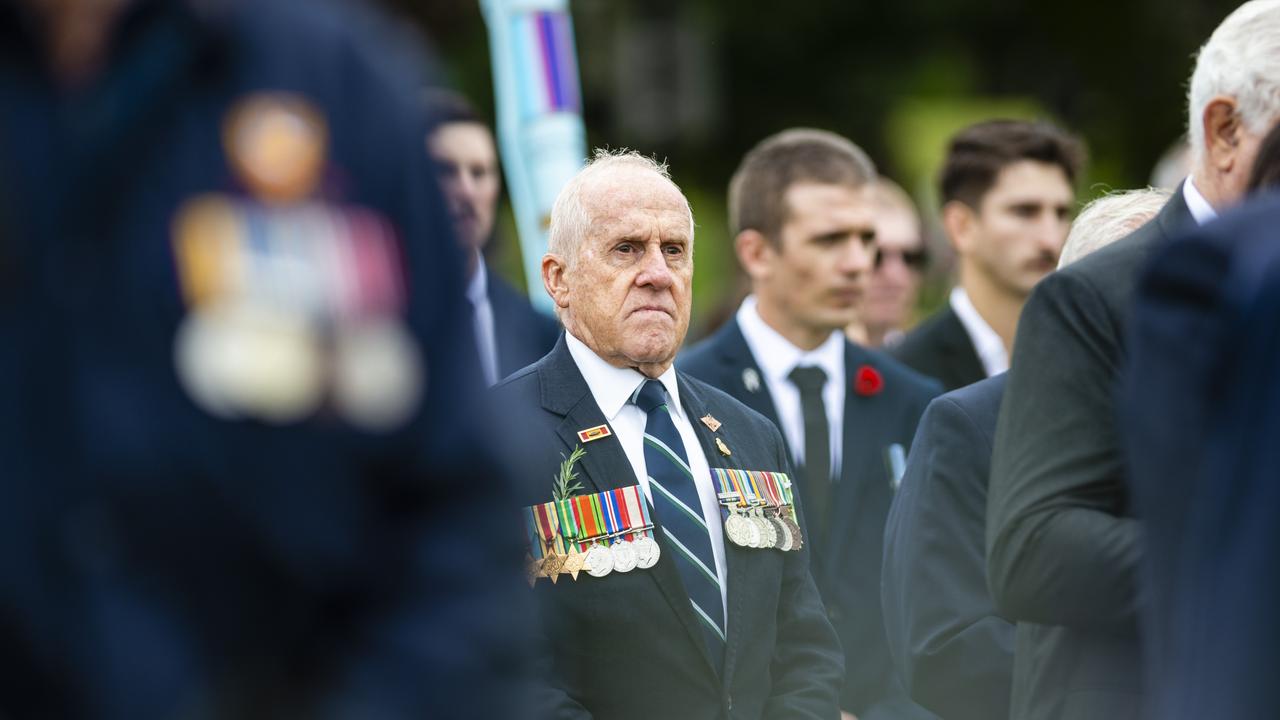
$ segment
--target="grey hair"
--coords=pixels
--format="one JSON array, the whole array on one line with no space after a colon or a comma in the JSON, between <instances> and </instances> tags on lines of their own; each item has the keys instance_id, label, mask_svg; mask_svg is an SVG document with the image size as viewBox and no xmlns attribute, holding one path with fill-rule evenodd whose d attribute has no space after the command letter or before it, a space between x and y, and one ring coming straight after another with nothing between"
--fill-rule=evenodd
<instances>
[{"instance_id":1,"label":"grey hair","mask_svg":"<svg viewBox=\"0 0 1280 720\"><path fill-rule=\"evenodd\" d=\"M1168 201L1172 193L1168 188L1148 188L1112 192L1088 203L1074 221L1064 245L1058 265L1060 269L1126 236L1152 219Z\"/></svg>"},{"instance_id":2,"label":"grey hair","mask_svg":"<svg viewBox=\"0 0 1280 720\"><path fill-rule=\"evenodd\" d=\"M1188 130L1194 167L1203 162L1205 149L1203 114L1210 101L1218 95L1235 99L1240 117L1248 129L1259 134L1263 133L1280 114L1280 0L1252 0L1238 7L1221 23L1198 53L1188 92Z\"/></svg>"},{"instance_id":3,"label":"grey hair","mask_svg":"<svg viewBox=\"0 0 1280 720\"><path fill-rule=\"evenodd\" d=\"M653 172L668 182L679 192L679 187L672 181L667 164L625 148L614 150L599 148L593 154L584 167L563 187L553 203L550 220L548 252L562 257L567 264L572 265L576 260L582 241L586 236L592 220L581 202L584 190L606 173L622 169L629 169ZM693 227L692 212L689 208L690 226ZM688 200L681 194L688 209Z\"/></svg>"}]
</instances>

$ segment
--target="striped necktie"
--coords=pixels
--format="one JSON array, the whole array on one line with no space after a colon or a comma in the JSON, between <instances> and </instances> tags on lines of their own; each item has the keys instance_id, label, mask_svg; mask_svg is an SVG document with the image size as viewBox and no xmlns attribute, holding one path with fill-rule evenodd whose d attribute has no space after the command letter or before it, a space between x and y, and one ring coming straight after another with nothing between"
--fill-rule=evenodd
<instances>
[{"instance_id":1,"label":"striped necktie","mask_svg":"<svg viewBox=\"0 0 1280 720\"><path fill-rule=\"evenodd\" d=\"M639 386L632 400L647 416L644 439L644 455L654 512L674 550L675 563L689 596L694 613L702 627L709 651L718 672L722 672L726 635L720 582L717 575L710 534L703 515L701 503L683 443L671 417L665 389L659 381L647 380Z\"/></svg>"}]
</instances>

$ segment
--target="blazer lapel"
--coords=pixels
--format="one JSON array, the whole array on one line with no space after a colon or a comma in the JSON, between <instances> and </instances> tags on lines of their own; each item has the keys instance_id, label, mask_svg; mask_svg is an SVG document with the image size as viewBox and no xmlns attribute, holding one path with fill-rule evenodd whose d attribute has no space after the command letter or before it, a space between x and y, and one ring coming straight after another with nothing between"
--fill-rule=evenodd
<instances>
[{"instance_id":1,"label":"blazer lapel","mask_svg":"<svg viewBox=\"0 0 1280 720\"><path fill-rule=\"evenodd\" d=\"M776 425L779 425L779 417L762 372L749 348L734 317L718 332L715 344L719 351L725 374L720 387L752 409L763 415Z\"/></svg>"},{"instance_id":2,"label":"blazer lapel","mask_svg":"<svg viewBox=\"0 0 1280 720\"><path fill-rule=\"evenodd\" d=\"M565 416L556 431L568 450L580 445L587 451L580 461L579 477L584 480L584 492L593 493L637 484L636 474L615 434L584 444L578 436L578 431L608 424L569 352L563 333L540 371L542 405L546 410ZM675 553L660 524L655 521L654 535L661 548L662 558L652 569L632 571L642 572L654 580L705 662L708 672L719 683L705 640L674 562ZM681 384L682 395L687 384Z\"/></svg>"}]
</instances>

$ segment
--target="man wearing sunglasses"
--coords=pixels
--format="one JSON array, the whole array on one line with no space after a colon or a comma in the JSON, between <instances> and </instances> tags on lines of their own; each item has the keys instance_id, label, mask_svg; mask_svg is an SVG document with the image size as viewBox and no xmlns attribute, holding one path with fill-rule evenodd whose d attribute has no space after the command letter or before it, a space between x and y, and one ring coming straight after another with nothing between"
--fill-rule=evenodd
<instances>
[{"instance_id":1,"label":"man wearing sunglasses","mask_svg":"<svg viewBox=\"0 0 1280 720\"><path fill-rule=\"evenodd\" d=\"M958 256L959 282L945 306L913 331L893 351L896 357L920 372L938 378L950 391L1007 370L1019 314L1033 286L1057 266L1059 253L1069 230L1074 196L1073 187L1083 163L1083 149L1079 141L1051 123L995 119L970 126L952 138L940 177L943 228Z\"/></svg>"},{"instance_id":2,"label":"man wearing sunglasses","mask_svg":"<svg viewBox=\"0 0 1280 720\"><path fill-rule=\"evenodd\" d=\"M850 338L863 346L877 348L892 346L901 341L917 300L924 268L928 261L919 215L911 198L893 181L880 177L874 183L872 189L875 211L876 246L872 272L868 278L866 292L857 309L857 320L846 329Z\"/></svg>"}]
</instances>

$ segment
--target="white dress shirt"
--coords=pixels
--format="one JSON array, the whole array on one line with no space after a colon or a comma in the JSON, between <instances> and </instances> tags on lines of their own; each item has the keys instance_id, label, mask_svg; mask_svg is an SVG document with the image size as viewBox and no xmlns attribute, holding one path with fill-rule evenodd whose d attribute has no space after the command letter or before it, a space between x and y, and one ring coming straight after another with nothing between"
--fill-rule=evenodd
<instances>
[{"instance_id":1,"label":"white dress shirt","mask_svg":"<svg viewBox=\"0 0 1280 720\"><path fill-rule=\"evenodd\" d=\"M987 376L987 378L1009 370L1009 354L1000 336L981 316L963 288L957 285L950 293L949 303L964 327L972 343Z\"/></svg>"},{"instance_id":2,"label":"white dress shirt","mask_svg":"<svg viewBox=\"0 0 1280 720\"><path fill-rule=\"evenodd\" d=\"M476 252L476 270L467 286L466 295L473 308L473 328L482 372L487 386L492 386L499 381L495 323L493 310L487 294L487 276L486 267L482 254Z\"/></svg>"},{"instance_id":3,"label":"white dress shirt","mask_svg":"<svg viewBox=\"0 0 1280 720\"><path fill-rule=\"evenodd\" d=\"M822 345L810 351L800 349L767 324L759 314L756 299L752 294L744 300L737 313L736 318L748 346L762 373L796 464L804 465L805 437L800 392L788 376L797 366L817 366L826 372L827 380L823 389L823 401L829 423L832 479L840 477L843 438L843 416L845 400L845 337L841 331L835 330Z\"/></svg>"},{"instance_id":4,"label":"white dress shirt","mask_svg":"<svg viewBox=\"0 0 1280 720\"><path fill-rule=\"evenodd\" d=\"M569 331L564 335L568 349L600 409L621 445L643 491L652 503L644 452L643 439L648 415L629 400L646 377L634 369L616 367L606 362ZM724 540L719 503L707 459L690 420L681 403L674 365L658 378L670 396L669 408L672 421L681 437L701 502L703 518L709 530L724 611L727 619L726 587L727 580ZM587 453L591 452L592 445L588 443L582 446Z\"/></svg>"},{"instance_id":5,"label":"white dress shirt","mask_svg":"<svg viewBox=\"0 0 1280 720\"><path fill-rule=\"evenodd\" d=\"M1217 212L1198 190L1193 181L1192 177L1188 176L1182 186L1183 198L1191 214L1198 225L1203 225L1218 217Z\"/></svg>"}]
</instances>

